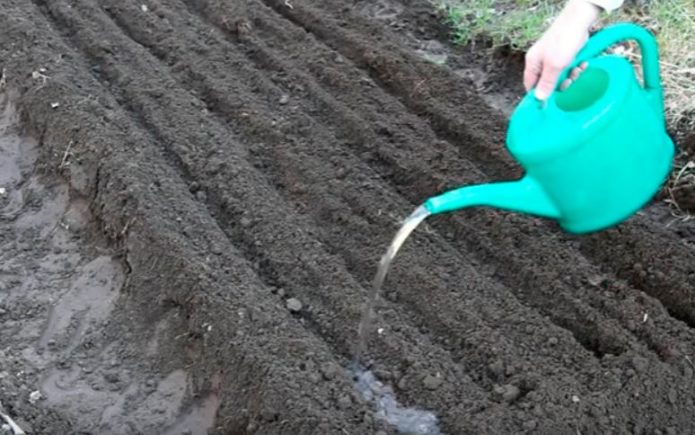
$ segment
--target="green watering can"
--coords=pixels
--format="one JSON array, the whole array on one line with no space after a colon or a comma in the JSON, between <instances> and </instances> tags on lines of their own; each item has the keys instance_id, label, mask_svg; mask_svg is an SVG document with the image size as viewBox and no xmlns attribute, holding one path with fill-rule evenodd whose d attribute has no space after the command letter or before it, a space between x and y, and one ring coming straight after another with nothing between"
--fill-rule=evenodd
<instances>
[{"instance_id":1,"label":"green watering can","mask_svg":"<svg viewBox=\"0 0 695 435\"><path fill-rule=\"evenodd\" d=\"M474 206L488 206L553 219L567 232L579 234L602 230L629 218L652 199L669 175L675 148L666 131L663 104L663 92L660 82L657 44L652 35L642 27L628 23L618 23L595 33L561 75L558 83L562 83L574 67L586 61L588 67L566 90L553 92L545 102L538 101L531 90L514 110L509 124L506 143L508 151L523 167L525 174L522 179L462 187L428 199L423 205L431 215ZM627 39L635 39L642 51L644 88L637 80L633 67L627 59L613 55L598 56L612 45Z\"/></svg>"}]
</instances>

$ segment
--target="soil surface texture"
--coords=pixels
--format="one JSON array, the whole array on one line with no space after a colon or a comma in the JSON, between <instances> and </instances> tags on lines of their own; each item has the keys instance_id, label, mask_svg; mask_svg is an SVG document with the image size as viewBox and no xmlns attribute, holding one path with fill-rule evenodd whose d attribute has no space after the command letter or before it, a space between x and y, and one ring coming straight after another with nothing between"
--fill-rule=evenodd
<instances>
[{"instance_id":1,"label":"soil surface texture","mask_svg":"<svg viewBox=\"0 0 695 435\"><path fill-rule=\"evenodd\" d=\"M359 320L379 260L403 219L427 197L458 185L517 178L522 172L504 145L508 114L521 94L520 60L451 46L441 20L426 0L4 0L0 24L0 435L14 434L13 424L31 434L368 434L425 433L407 419L427 411L429 434L695 434L695 231L693 223L674 218L666 204L658 199L625 223L609 230L581 237L564 234L553 221L496 210L479 208L428 219L415 231L396 258L386 282L366 354L369 371L356 381L350 369Z\"/></svg>"}]
</instances>

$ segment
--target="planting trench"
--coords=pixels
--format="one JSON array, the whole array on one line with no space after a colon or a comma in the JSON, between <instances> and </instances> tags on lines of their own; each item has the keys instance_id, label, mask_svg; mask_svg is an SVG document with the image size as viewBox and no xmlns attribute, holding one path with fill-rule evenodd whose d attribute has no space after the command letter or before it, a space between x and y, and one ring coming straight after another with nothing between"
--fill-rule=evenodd
<instances>
[{"instance_id":1,"label":"planting trench","mask_svg":"<svg viewBox=\"0 0 695 435\"><path fill-rule=\"evenodd\" d=\"M411 0L395 2L164 0L141 2L106 0L10 1L0 19L3 118L0 142L2 254L0 274L0 411L34 433L84 433L359 434L396 431L356 389L348 368L360 314L377 262L400 223L426 196L460 184L519 177L520 170L504 150L505 119L518 88L486 89L473 55L450 48L427 4ZM695 353L695 254L692 224L670 221L664 205L656 203L616 229L584 237L566 236L551 221L480 208L428 220L409 238L390 271L367 355L372 373L392 389L401 405L433 412L442 433L689 433L695 430L693 377ZM518 70L513 77L493 76L501 83L517 83ZM431 62L448 56L447 67Z\"/></svg>"}]
</instances>

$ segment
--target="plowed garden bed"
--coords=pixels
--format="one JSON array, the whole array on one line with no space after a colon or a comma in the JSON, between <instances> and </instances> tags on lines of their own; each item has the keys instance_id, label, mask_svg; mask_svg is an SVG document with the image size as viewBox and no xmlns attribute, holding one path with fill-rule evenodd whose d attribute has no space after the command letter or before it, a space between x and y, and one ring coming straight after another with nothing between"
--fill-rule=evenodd
<instances>
[{"instance_id":1,"label":"plowed garden bed","mask_svg":"<svg viewBox=\"0 0 695 435\"><path fill-rule=\"evenodd\" d=\"M224 0L5 0L0 15L0 59L4 111L0 144L0 411L34 434L367 434L396 432L355 389L348 367L362 308L378 261L402 219L428 196L459 184L518 177L521 171L505 151L506 111L520 94L521 73L512 67L487 77L473 54L449 46L426 1ZM477 209L431 219L408 240L390 271L368 355L372 373L392 388L401 404L434 412L445 434L683 434L695 432L695 252L693 223L672 219L665 204L659 201L615 229L583 237L568 236L552 222L497 210Z\"/></svg>"}]
</instances>

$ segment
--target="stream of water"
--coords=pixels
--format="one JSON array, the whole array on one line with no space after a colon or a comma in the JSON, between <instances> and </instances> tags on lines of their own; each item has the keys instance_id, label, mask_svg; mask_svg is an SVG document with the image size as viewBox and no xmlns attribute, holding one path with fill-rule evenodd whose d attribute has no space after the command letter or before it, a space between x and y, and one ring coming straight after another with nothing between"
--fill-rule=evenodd
<instances>
[{"instance_id":1,"label":"stream of water","mask_svg":"<svg viewBox=\"0 0 695 435\"><path fill-rule=\"evenodd\" d=\"M364 309L358 329L358 338L354 356L354 363L359 366L362 355L365 350L368 336L374 312L374 307L379 296L382 286L391 263L399 250L412 231L425 219L431 214L424 206L420 206L409 216L404 221L401 227L393 239L387 251L381 258L376 275L375 275L369 297Z\"/></svg>"},{"instance_id":2,"label":"stream of water","mask_svg":"<svg viewBox=\"0 0 695 435\"><path fill-rule=\"evenodd\" d=\"M358 339L353 362L350 371L354 378L356 388L362 394L365 399L374 403L377 417L391 424L402 434L417 435L440 435L437 417L431 412L401 406L397 401L391 388L378 381L372 372L362 368L360 361L366 348L367 340L374 314L374 308L391 263L399 250L409 235L430 213L424 206L420 206L406 219L392 241L387 251L381 259L373 283L358 329Z\"/></svg>"}]
</instances>

